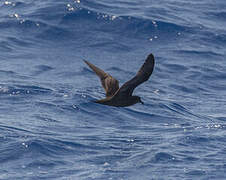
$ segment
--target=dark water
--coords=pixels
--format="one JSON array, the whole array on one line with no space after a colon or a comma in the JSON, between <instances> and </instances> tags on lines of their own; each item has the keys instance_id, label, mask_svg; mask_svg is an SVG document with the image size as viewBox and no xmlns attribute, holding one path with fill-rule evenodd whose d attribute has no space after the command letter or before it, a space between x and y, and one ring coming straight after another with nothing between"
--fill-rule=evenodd
<instances>
[{"instance_id":1,"label":"dark water","mask_svg":"<svg viewBox=\"0 0 226 180\"><path fill-rule=\"evenodd\" d=\"M0 180L11 179L82 179L86 180L93 179L155 180L170 179L226 179L226 60L226 0L215 1L209 0L191 1L179 0L158 1L148 0L139 0L135 2L118 0L113 1L103 0L58 1L24 0L16 1L0 1L0 102ZM141 96L145 104L138 104L125 108L109 107L91 103L92 100L104 97L104 92L97 77L83 62L84 58L107 71L119 80L121 84L133 77L149 53L153 53L156 58L156 66L150 80L136 89L135 94Z\"/></svg>"}]
</instances>

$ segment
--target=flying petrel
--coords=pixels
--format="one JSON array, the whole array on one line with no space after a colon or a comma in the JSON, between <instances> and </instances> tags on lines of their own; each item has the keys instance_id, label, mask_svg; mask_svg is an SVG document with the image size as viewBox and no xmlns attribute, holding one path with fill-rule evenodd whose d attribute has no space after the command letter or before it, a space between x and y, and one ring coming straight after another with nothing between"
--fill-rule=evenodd
<instances>
[{"instance_id":1,"label":"flying petrel","mask_svg":"<svg viewBox=\"0 0 226 180\"><path fill-rule=\"evenodd\" d=\"M138 96L133 96L132 94L135 88L144 82L148 80L153 71L155 62L153 54L149 54L144 63L135 76L130 80L125 83L119 89L119 82L109 74L85 60L83 61L99 76L102 85L105 90L106 94L106 98L95 101L93 102L97 103L111 106L122 107L130 106L139 102L143 104L140 97Z\"/></svg>"}]
</instances>

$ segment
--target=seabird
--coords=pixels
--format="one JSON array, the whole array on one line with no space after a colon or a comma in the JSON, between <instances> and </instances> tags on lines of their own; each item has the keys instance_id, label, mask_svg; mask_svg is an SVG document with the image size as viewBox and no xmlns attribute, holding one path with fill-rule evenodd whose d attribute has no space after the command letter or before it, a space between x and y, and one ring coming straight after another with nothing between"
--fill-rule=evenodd
<instances>
[{"instance_id":1,"label":"seabird","mask_svg":"<svg viewBox=\"0 0 226 180\"><path fill-rule=\"evenodd\" d=\"M102 85L105 90L106 94L106 98L94 101L96 103L112 106L120 107L124 107L132 105L140 102L140 103L144 104L139 96L133 96L132 94L135 88L144 82L148 80L153 71L155 62L153 54L149 54L144 63L134 77L125 83L119 89L119 84L118 80L117 80L109 74L105 72L101 69L97 67L89 62L85 60L83 61L99 76Z\"/></svg>"}]
</instances>

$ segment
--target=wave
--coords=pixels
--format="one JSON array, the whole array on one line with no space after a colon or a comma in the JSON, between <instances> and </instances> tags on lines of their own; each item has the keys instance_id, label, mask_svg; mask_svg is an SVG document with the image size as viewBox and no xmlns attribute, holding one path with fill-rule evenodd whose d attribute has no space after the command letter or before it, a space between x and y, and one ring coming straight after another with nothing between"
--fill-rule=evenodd
<instances>
[{"instance_id":1,"label":"wave","mask_svg":"<svg viewBox=\"0 0 226 180\"><path fill-rule=\"evenodd\" d=\"M26 95L44 95L52 93L53 90L51 89L46 88L38 86L22 85L12 85L12 86L1 84L0 87L0 95L23 95L21 96Z\"/></svg>"},{"instance_id":2,"label":"wave","mask_svg":"<svg viewBox=\"0 0 226 180\"><path fill-rule=\"evenodd\" d=\"M212 166L211 162L218 162L224 153L223 148L225 140L223 135L226 128L226 120L223 108L225 104L223 98L225 94L225 50L226 34L222 25L225 19L225 9L218 10L207 2L198 3L194 0L187 2L175 1L159 2L119 0L111 1L104 0L34 1L4 1L0 3L0 27L1 35L0 39L1 61L0 74L1 78L0 89L0 121L1 139L0 158L2 165L0 171L0 179L52 179L66 178L83 179L146 179L162 177L186 179L209 178L211 174L224 176L224 166ZM104 98L105 94L97 76L82 62L83 57L104 69L115 77L122 83L134 76L139 67L144 61L145 56L152 51L155 55L156 61L155 69L149 81L138 87L134 92L143 99L144 105L138 104L129 107L121 108L106 106L94 103L94 100ZM204 165L206 173L198 169L200 162ZM223 173L218 173L211 171L220 167Z\"/></svg>"},{"instance_id":3,"label":"wave","mask_svg":"<svg viewBox=\"0 0 226 180\"><path fill-rule=\"evenodd\" d=\"M77 38L81 37L81 35L86 34L92 36L96 32L119 34L123 37L123 36L131 38L140 38L144 39L166 35L169 37L173 34L180 32L186 31L188 27L169 22L156 19L156 20L150 18L138 17L132 15L114 15L109 13L99 12L89 8L85 7L80 7L71 12L66 11L65 8L66 5L62 3L58 3L54 6L51 6L34 10L29 13L28 12L19 14L20 15L14 15L0 22L0 28L5 29L11 28L18 29L23 33L35 35L38 38L44 39L59 40L55 38L58 37L62 40L68 40L72 38L72 37ZM121 48L126 47L121 44ZM90 46L95 46L95 44L91 44Z\"/></svg>"}]
</instances>

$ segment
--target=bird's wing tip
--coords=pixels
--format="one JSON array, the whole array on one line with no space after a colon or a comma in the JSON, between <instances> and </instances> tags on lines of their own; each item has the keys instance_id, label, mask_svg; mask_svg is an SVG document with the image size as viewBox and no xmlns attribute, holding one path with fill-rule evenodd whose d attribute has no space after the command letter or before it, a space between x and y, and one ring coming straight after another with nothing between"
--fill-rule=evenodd
<instances>
[{"instance_id":1,"label":"bird's wing tip","mask_svg":"<svg viewBox=\"0 0 226 180\"><path fill-rule=\"evenodd\" d=\"M90 63L85 59L81 59L87 64Z\"/></svg>"},{"instance_id":2,"label":"bird's wing tip","mask_svg":"<svg viewBox=\"0 0 226 180\"><path fill-rule=\"evenodd\" d=\"M148 56L148 59L154 59L154 56L151 52Z\"/></svg>"}]
</instances>

